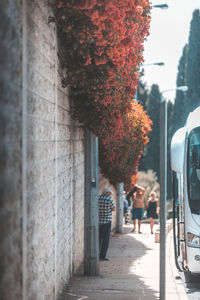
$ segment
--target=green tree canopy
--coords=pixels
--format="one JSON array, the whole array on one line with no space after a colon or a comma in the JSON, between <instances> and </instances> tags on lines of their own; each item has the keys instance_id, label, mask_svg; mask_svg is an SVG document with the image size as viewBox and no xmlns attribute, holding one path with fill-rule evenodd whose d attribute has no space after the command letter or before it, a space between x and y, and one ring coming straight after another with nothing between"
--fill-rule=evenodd
<instances>
[{"instance_id":1,"label":"green tree canopy","mask_svg":"<svg viewBox=\"0 0 200 300\"><path fill-rule=\"evenodd\" d=\"M153 84L149 93L147 103L147 112L151 119L153 123L152 130L149 135L149 142L144 152L141 162L140 170L146 170L150 169L154 171L158 177L159 179L160 170L159 172L160 156L160 144L159 140L160 134L160 104L161 94L159 90L159 86L157 84Z\"/></svg>"},{"instance_id":2,"label":"green tree canopy","mask_svg":"<svg viewBox=\"0 0 200 300\"><path fill-rule=\"evenodd\" d=\"M178 67L177 82L177 87L186 85L188 88L187 94L181 91L177 91L174 105L173 120L173 127L172 134L180 127L184 126L186 119L189 113L190 112L200 105L200 10L194 10L192 20L190 26L190 30L188 44L184 46L181 58L180 59Z\"/></svg>"},{"instance_id":3,"label":"green tree canopy","mask_svg":"<svg viewBox=\"0 0 200 300\"><path fill-rule=\"evenodd\" d=\"M187 114L198 106L200 105L200 10L195 10L193 13L192 21L191 21L189 38L188 47L187 68L187 83L188 89L187 96L187 100L186 104Z\"/></svg>"},{"instance_id":4,"label":"green tree canopy","mask_svg":"<svg viewBox=\"0 0 200 300\"><path fill-rule=\"evenodd\" d=\"M186 102L185 92L177 90L175 99L173 117L172 121L173 125L172 132L173 133L178 129L184 125L186 117L186 105L185 100ZM176 83L177 83L177 87L184 86L186 86L186 72L188 48L186 44L183 49L182 55L179 61L178 67L178 71Z\"/></svg>"}]
</instances>

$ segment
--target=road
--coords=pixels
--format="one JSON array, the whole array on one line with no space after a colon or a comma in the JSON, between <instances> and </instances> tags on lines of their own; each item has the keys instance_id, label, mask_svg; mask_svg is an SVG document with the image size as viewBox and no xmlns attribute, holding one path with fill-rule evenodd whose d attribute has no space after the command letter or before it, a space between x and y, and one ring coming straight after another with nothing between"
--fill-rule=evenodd
<instances>
[{"instance_id":1,"label":"road","mask_svg":"<svg viewBox=\"0 0 200 300\"><path fill-rule=\"evenodd\" d=\"M193 276L187 272L179 272L175 266L174 253L173 248L173 237L172 230L169 235L169 251L168 249L170 256L170 265L176 285L178 291L179 290L180 290L179 294L181 299L181 291L183 291L184 290L188 300L200 300L200 275L198 276Z\"/></svg>"},{"instance_id":2,"label":"road","mask_svg":"<svg viewBox=\"0 0 200 300\"><path fill-rule=\"evenodd\" d=\"M193 276L191 275L186 272L183 272L179 273L183 283L189 300L200 300L200 275L198 276Z\"/></svg>"}]
</instances>

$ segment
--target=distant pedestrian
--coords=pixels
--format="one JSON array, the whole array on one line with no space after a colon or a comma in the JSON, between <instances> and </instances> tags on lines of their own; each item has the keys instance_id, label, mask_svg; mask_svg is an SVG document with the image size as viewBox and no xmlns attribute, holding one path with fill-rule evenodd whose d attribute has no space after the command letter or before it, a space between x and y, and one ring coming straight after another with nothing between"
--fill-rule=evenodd
<instances>
[{"instance_id":1,"label":"distant pedestrian","mask_svg":"<svg viewBox=\"0 0 200 300\"><path fill-rule=\"evenodd\" d=\"M102 195L99 198L99 256L100 260L108 261L109 260L106 256L109 244L110 234L111 231L112 213L115 209L115 205L111 196L113 193L110 187L106 186L103 191Z\"/></svg>"},{"instance_id":2,"label":"distant pedestrian","mask_svg":"<svg viewBox=\"0 0 200 300\"><path fill-rule=\"evenodd\" d=\"M124 190L123 195L123 213L125 221L125 224L129 224L130 223L129 214L128 200L126 198L126 193Z\"/></svg>"},{"instance_id":3,"label":"distant pedestrian","mask_svg":"<svg viewBox=\"0 0 200 300\"><path fill-rule=\"evenodd\" d=\"M155 221L155 219L158 219L159 207L159 202L157 196L156 198L156 193L152 191L150 194L150 196L147 203L147 218L149 218L150 224L151 234L153 234L153 228Z\"/></svg>"},{"instance_id":4,"label":"distant pedestrian","mask_svg":"<svg viewBox=\"0 0 200 300\"><path fill-rule=\"evenodd\" d=\"M134 225L132 232L135 232L136 230L136 221L138 218L138 233L142 233L140 229L141 229L141 223L143 218L144 212L144 205L145 189L142 187L138 185L135 185L136 190L133 195L133 202L132 213L133 227Z\"/></svg>"}]
</instances>

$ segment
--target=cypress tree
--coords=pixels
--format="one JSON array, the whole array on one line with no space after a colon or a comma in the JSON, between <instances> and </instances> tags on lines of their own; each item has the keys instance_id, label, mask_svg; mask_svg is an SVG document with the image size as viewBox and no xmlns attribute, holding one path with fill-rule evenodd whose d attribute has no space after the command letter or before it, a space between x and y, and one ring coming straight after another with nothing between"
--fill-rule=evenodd
<instances>
[{"instance_id":1,"label":"cypress tree","mask_svg":"<svg viewBox=\"0 0 200 300\"><path fill-rule=\"evenodd\" d=\"M172 195L172 172L170 162L170 146L172 134L173 128L173 118L174 104L170 101L169 100L167 107L167 133L168 131L167 138L167 162L168 160L167 167L167 199L171 199Z\"/></svg>"},{"instance_id":2,"label":"cypress tree","mask_svg":"<svg viewBox=\"0 0 200 300\"><path fill-rule=\"evenodd\" d=\"M149 143L148 143L141 160L140 170L146 170L151 169L155 172L159 179L160 171L160 138L159 140L160 134L160 104L161 94L159 90L159 88L157 84L153 84L150 91L149 95L147 110L147 112L151 119L153 123L152 130L149 135Z\"/></svg>"},{"instance_id":3,"label":"cypress tree","mask_svg":"<svg viewBox=\"0 0 200 300\"><path fill-rule=\"evenodd\" d=\"M173 119L172 117L173 128L171 128L170 133L172 133L172 134L178 129L184 125L186 117L186 99L185 92L177 90L174 104ZM187 58L188 48L186 44L183 49L182 55L179 61L177 79L176 81L177 87L182 86L186 86L186 79L187 73L186 75L187 67Z\"/></svg>"},{"instance_id":4,"label":"cypress tree","mask_svg":"<svg viewBox=\"0 0 200 300\"><path fill-rule=\"evenodd\" d=\"M191 22L190 26L190 30L188 46L187 67L187 83L188 89L187 93L186 110L186 114L187 114L198 106L200 105L200 10L196 9L193 13L192 21Z\"/></svg>"}]
</instances>

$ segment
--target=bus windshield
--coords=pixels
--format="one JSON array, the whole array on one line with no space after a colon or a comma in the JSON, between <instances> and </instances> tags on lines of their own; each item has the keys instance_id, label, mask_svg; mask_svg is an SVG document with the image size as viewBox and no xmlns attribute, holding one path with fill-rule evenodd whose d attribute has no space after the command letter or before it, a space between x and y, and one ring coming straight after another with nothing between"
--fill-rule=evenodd
<instances>
[{"instance_id":1,"label":"bus windshield","mask_svg":"<svg viewBox=\"0 0 200 300\"><path fill-rule=\"evenodd\" d=\"M188 195L190 208L192 213L200 215L200 127L198 127L191 131L189 138L188 149L188 160L187 158L188 163L187 166L188 166L187 170L188 184Z\"/></svg>"}]
</instances>

